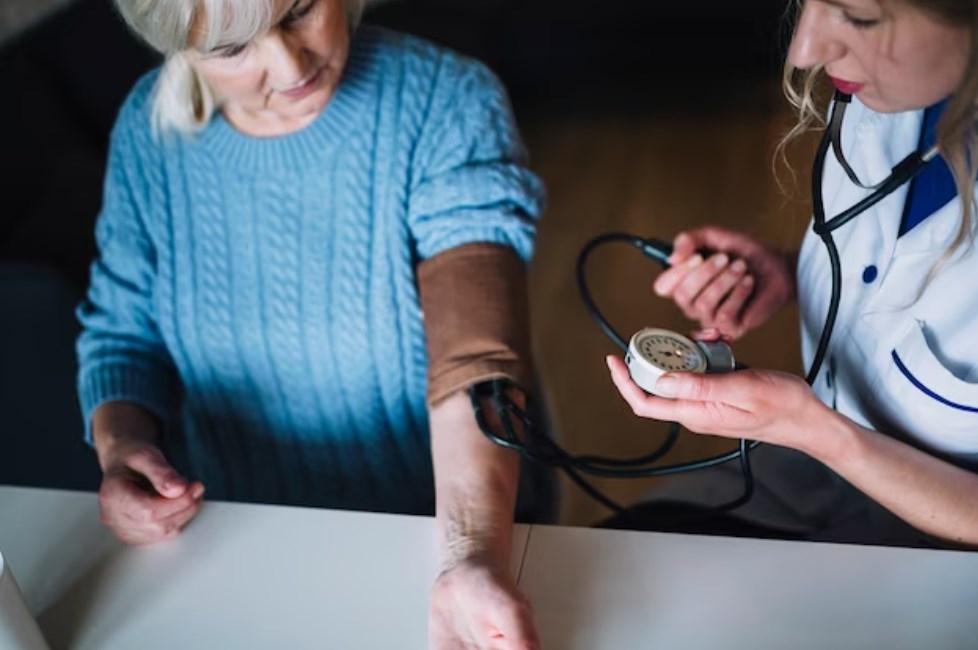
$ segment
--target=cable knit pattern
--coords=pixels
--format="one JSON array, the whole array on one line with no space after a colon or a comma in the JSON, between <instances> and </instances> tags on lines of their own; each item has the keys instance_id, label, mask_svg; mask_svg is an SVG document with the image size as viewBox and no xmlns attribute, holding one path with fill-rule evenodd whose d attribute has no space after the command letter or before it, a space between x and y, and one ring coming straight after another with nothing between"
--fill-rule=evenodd
<instances>
[{"instance_id":1,"label":"cable knit pattern","mask_svg":"<svg viewBox=\"0 0 978 650\"><path fill-rule=\"evenodd\" d=\"M358 32L343 81L323 114L302 132L263 140L240 135L220 114L193 139L153 139L148 116L157 72L141 79L122 108L113 133L103 206L96 233L101 254L93 266L90 292L78 312L84 328L78 344L80 363L79 387L86 425L95 407L110 400L131 400L153 411L165 424L165 449L179 469L205 482L210 498L410 512L432 512L434 498L425 402L427 360L414 271L417 261L470 242L507 244L528 260L542 203L542 187L525 166L525 156L503 88L482 65L411 37L364 26Z\"/></svg>"}]
</instances>

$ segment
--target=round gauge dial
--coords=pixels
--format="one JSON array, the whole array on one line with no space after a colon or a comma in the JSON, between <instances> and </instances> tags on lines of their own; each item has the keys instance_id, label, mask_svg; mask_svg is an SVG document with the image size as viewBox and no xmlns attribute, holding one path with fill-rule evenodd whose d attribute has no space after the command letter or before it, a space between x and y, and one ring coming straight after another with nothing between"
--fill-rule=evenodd
<instances>
[{"instance_id":1,"label":"round gauge dial","mask_svg":"<svg viewBox=\"0 0 978 650\"><path fill-rule=\"evenodd\" d=\"M672 331L657 329L646 329L639 334L634 342L634 348L646 360L664 371L674 371L705 372L707 368L707 361L703 352L693 341Z\"/></svg>"}]
</instances>

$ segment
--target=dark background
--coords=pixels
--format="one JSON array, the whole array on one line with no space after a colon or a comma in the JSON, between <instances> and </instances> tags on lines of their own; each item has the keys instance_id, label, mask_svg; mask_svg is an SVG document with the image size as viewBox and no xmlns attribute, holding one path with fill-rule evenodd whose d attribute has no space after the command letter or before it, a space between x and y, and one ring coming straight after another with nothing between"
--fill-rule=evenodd
<instances>
[{"instance_id":1,"label":"dark background","mask_svg":"<svg viewBox=\"0 0 978 650\"><path fill-rule=\"evenodd\" d=\"M0 409L0 483L94 489L99 478L92 454L81 442L81 421L74 393L74 308L87 282L87 267L94 254L93 228L100 203L107 139L118 107L137 77L156 64L157 58L128 34L108 0L79 0L0 48L0 123L6 125L0 143ZM725 111L747 100L742 89L756 87L756 80L777 77L782 49L784 0L701 0L694 3L666 3L629 0L393 0L369 10L365 20L421 35L482 59L498 73L510 90L519 120L544 121L574 115L614 116Z\"/></svg>"}]
</instances>

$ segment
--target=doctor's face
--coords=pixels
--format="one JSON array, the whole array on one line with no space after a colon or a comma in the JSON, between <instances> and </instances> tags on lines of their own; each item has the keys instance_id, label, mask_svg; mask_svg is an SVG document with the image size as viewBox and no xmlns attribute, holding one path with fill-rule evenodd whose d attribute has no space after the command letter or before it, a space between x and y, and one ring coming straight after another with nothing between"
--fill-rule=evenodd
<instances>
[{"instance_id":1,"label":"doctor's face","mask_svg":"<svg viewBox=\"0 0 978 650\"><path fill-rule=\"evenodd\" d=\"M788 59L793 66L802 69L823 66L837 88L843 92L855 95L866 105L879 112L894 112L919 109L933 104L951 95L962 81L972 48L967 26L949 24L907 3L897 1L881 3L877 0L806 0L791 44Z\"/></svg>"},{"instance_id":2,"label":"doctor's face","mask_svg":"<svg viewBox=\"0 0 978 650\"><path fill-rule=\"evenodd\" d=\"M216 95L226 118L239 130L253 136L276 136L296 131L311 123L324 110L339 84L348 56L350 44L350 29L344 0L274 0L272 27L268 32L247 43L224 43L209 52L189 51L191 63Z\"/></svg>"}]
</instances>

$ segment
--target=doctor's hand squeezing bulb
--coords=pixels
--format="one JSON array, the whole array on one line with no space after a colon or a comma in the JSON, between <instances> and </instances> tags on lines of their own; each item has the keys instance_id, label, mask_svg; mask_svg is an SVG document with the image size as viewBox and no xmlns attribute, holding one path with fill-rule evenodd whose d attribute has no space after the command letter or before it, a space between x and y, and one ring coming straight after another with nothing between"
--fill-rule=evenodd
<instances>
[{"instance_id":1,"label":"doctor's hand squeezing bulb","mask_svg":"<svg viewBox=\"0 0 978 650\"><path fill-rule=\"evenodd\" d=\"M632 379L637 385L648 393L655 394L655 384L662 375L671 371L679 371L699 373L720 373L735 370L735 361L730 346L723 341L694 341L682 335L669 330L654 328L646 328L638 332L631 338L625 360Z\"/></svg>"}]
</instances>

